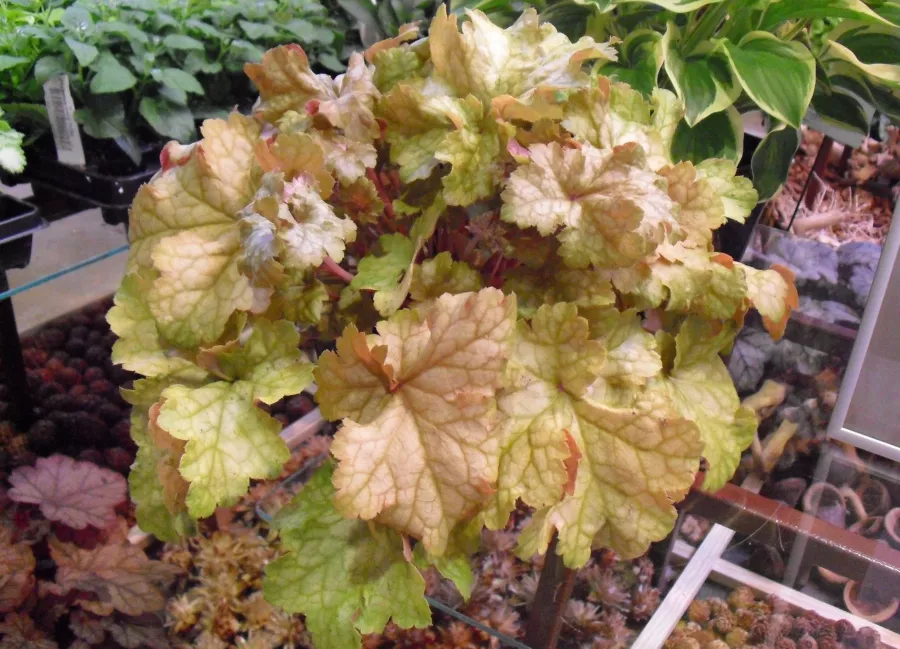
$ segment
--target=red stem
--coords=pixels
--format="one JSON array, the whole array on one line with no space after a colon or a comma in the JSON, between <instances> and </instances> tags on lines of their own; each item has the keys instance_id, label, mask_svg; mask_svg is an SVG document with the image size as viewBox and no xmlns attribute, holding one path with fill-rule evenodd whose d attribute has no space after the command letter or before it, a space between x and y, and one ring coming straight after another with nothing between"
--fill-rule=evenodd
<instances>
[{"instance_id":1,"label":"red stem","mask_svg":"<svg viewBox=\"0 0 900 649\"><path fill-rule=\"evenodd\" d=\"M349 284L354 279L354 275L337 264L334 260L327 256L320 268Z\"/></svg>"},{"instance_id":2,"label":"red stem","mask_svg":"<svg viewBox=\"0 0 900 649\"><path fill-rule=\"evenodd\" d=\"M396 220L396 215L393 209L391 200L379 176L375 170L370 168L366 172L367 177L372 181L376 188L378 194L384 205L384 213L390 223L393 224Z\"/></svg>"},{"instance_id":3,"label":"red stem","mask_svg":"<svg viewBox=\"0 0 900 649\"><path fill-rule=\"evenodd\" d=\"M489 285L493 286L494 281L497 274L503 261L503 256L498 253L497 257L490 275L488 283Z\"/></svg>"}]
</instances>

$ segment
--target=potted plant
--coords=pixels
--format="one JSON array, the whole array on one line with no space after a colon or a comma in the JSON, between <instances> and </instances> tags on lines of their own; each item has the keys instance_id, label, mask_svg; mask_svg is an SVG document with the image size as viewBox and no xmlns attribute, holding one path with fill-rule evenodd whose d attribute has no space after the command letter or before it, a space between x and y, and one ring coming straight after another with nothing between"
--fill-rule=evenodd
<instances>
[{"instance_id":1,"label":"potted plant","mask_svg":"<svg viewBox=\"0 0 900 649\"><path fill-rule=\"evenodd\" d=\"M288 554L268 567L265 591L271 602L304 615L317 647L346 649L391 619L403 628L429 622L421 568L433 564L467 595L472 580L467 559L483 527L503 528L519 501L535 509L518 545L523 555L545 553L573 568L585 564L594 545L611 548L626 558L639 555L674 527L677 503L696 481L714 491L731 477L756 428L756 415L742 406L719 353L729 348L749 308L757 308L773 335L780 336L798 297L786 269L754 270L711 250L713 231L728 219L743 220L757 201L756 192L727 159L674 163L669 150L684 108L673 93L658 88L648 100L628 86L589 72L585 65L614 57L611 45L585 37L573 43L529 9L508 30L493 25L481 11L470 12L462 31L442 7L422 40L411 28L350 58L348 71L334 79L314 75L302 47L277 47L245 69L261 93L252 115L206 121L197 145L167 144L161 173L139 190L132 208L129 269L107 319L118 336L112 360L143 376L126 393L139 452L129 480L140 526L161 538L174 538L246 492L250 480L276 475L288 455L276 422L261 407L316 382L322 415L340 423L329 460L276 521ZM297 349L302 336L336 340L314 367ZM701 456L709 468L698 479Z\"/></svg>"},{"instance_id":2,"label":"potted plant","mask_svg":"<svg viewBox=\"0 0 900 649\"><path fill-rule=\"evenodd\" d=\"M658 86L673 90L687 106L673 143L675 159L696 161L713 154L740 161L744 131L738 115L757 109L770 116L770 131L754 154L752 174L761 199L771 198L784 182L799 141L798 128L811 105L825 121L868 134L870 125L864 101L891 117L900 116L900 67L886 54L897 45L899 15L890 3L834 0L810 3L791 0L750 2L739 0L667 0L660 2L629 0L595 3L575 3L569 0L552 5L543 16L568 33L586 33L596 38L616 38L619 46L619 60L605 67L605 73L648 94Z\"/></svg>"},{"instance_id":3,"label":"potted plant","mask_svg":"<svg viewBox=\"0 0 900 649\"><path fill-rule=\"evenodd\" d=\"M42 164L32 166L31 176L106 205L128 205L137 187L159 169L158 156L162 141L174 138L185 143L195 137L195 119L225 114L236 105L249 109L253 93L240 69L245 62L258 60L267 46L303 36L319 62L339 67L340 35L320 4L278 0L248 5L239 2L161 3L147 0L118 3L70 3L50 9L37 7L10 10L4 18L10 27L0 46L0 61L9 74L9 82L0 86L0 101L7 106L10 117L29 133L29 147ZM51 107L58 114L55 140L49 136L49 120L44 104L48 91L62 98ZM61 139L77 153L62 160L75 163L75 168L55 163ZM64 74L68 88L45 89L45 83ZM75 110L66 124L66 91L70 94ZM85 152L72 140L77 134Z\"/></svg>"}]
</instances>

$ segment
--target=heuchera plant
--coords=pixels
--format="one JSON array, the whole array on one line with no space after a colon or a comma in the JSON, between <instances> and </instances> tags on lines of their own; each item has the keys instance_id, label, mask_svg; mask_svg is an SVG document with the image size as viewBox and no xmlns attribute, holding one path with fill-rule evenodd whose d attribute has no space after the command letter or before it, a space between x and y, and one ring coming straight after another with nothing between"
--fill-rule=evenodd
<instances>
[{"instance_id":1,"label":"heuchera plant","mask_svg":"<svg viewBox=\"0 0 900 649\"><path fill-rule=\"evenodd\" d=\"M772 334L780 336L798 296L786 269L754 270L712 250L712 233L728 219L744 220L758 196L727 160L672 164L668 150L684 109L671 92L656 90L649 101L629 87L586 72L584 63L611 61L615 51L586 37L573 43L530 11L504 31L476 10L460 32L456 18L440 10L423 41L413 26L351 58L347 72L335 78L313 74L300 46L279 47L245 69L262 93L253 115L206 121L201 142L187 147L172 143L163 152L163 171L138 192L131 214L130 267L108 319L119 337L113 359L143 376L128 393L139 454L130 479L141 527L165 540L190 531L193 521L237 501L252 479L276 476L288 455L278 424L259 406L302 391L315 377L322 415L340 423L329 461L276 521L288 554L269 566L265 591L271 602L303 614L319 648L360 646L359 634L381 630L390 618L403 627L429 623L421 566L434 565L467 595L471 582L467 559L483 526L502 529L519 501L535 510L519 541L522 555L545 552L555 533L558 552L570 567L583 565L598 545L632 558L673 529L676 509L706 458L705 489L716 489L729 479L754 433L757 419L740 403L720 354L729 348L749 308L758 309ZM297 348L302 337L336 337L336 350L323 353L315 368Z\"/></svg>"}]
</instances>

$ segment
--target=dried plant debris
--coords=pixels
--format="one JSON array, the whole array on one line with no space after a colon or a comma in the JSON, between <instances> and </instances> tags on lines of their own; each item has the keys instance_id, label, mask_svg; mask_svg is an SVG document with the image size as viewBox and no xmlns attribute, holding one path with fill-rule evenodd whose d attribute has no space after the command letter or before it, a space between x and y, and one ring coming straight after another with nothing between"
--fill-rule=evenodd
<instances>
[{"instance_id":1,"label":"dried plant debris","mask_svg":"<svg viewBox=\"0 0 900 649\"><path fill-rule=\"evenodd\" d=\"M254 485L249 496L236 506L227 530L200 529L201 535L191 540L165 546L161 560L182 571L166 608L166 624L174 648L240 649L314 648L302 616L287 615L264 600L260 589L265 566L282 554L275 534L255 516L255 499L264 497L269 504L290 498L294 490L276 481ZM596 552L589 564L577 573L575 590L565 617L561 649L624 649L659 605L660 593L651 585L655 567L646 556L632 561L621 561L613 552ZM482 532L480 551L472 559L471 595L465 600L455 582L444 578L433 568L424 571L427 595L501 633L520 640L539 582L543 560L528 561L517 557L514 527L526 524L531 514L521 510L507 530ZM498 640L490 634L434 609L431 627L404 629L390 622L383 633L365 635L362 643L367 649L408 648L460 649L499 648ZM318 435L305 444L288 463L295 471L309 460L327 452L330 438Z\"/></svg>"},{"instance_id":2,"label":"dried plant debris","mask_svg":"<svg viewBox=\"0 0 900 649\"><path fill-rule=\"evenodd\" d=\"M851 153L846 170L839 169L843 146L838 144L833 146L824 178L811 181L807 199L800 205L793 227L795 233L836 247L851 242L883 243L892 219L892 199L886 191L873 192L877 183L887 190L897 182L900 168L900 137L896 128L891 127L887 142L878 142L868 138L860 148ZM785 229L789 225L823 140L821 133L803 127L803 140L789 173L789 177L781 193L768 204L762 221Z\"/></svg>"},{"instance_id":3,"label":"dried plant debris","mask_svg":"<svg viewBox=\"0 0 900 649\"><path fill-rule=\"evenodd\" d=\"M881 646L878 633L872 628L856 628L845 619L835 621L824 618L814 612L795 607L772 595L759 599L749 587L741 586L731 592L727 601L717 598L695 600L688 609L685 620L679 624L664 644L665 649L756 649L761 647L780 649L877 649Z\"/></svg>"}]
</instances>

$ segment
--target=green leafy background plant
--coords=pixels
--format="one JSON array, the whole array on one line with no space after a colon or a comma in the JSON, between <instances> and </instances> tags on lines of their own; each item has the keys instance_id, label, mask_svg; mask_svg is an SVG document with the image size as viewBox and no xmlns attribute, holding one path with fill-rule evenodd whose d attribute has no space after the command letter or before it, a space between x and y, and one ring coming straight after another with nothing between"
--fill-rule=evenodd
<instances>
[{"instance_id":1,"label":"green leafy background plant","mask_svg":"<svg viewBox=\"0 0 900 649\"><path fill-rule=\"evenodd\" d=\"M171 138L186 142L196 138L195 120L226 114L237 105L248 111L256 92L241 71L244 63L258 61L267 48L286 41L302 42L318 68L333 72L343 69L342 57L345 29L316 0L271 0L249 3L232 0L131 0L91 2L7 2L0 11L0 67L4 81L0 85L0 102L12 123L28 135L30 143L48 130L42 85L48 78L66 73L77 109L75 118L89 137L114 140L136 164L141 160L141 143Z\"/></svg>"},{"instance_id":2,"label":"green leafy background plant","mask_svg":"<svg viewBox=\"0 0 900 649\"><path fill-rule=\"evenodd\" d=\"M892 118L900 116L900 63L894 53L900 50L900 4L879 0L674 0L649 2L642 0L569 0L551 5L542 15L571 36L587 34L601 40L611 36L620 39L618 62L605 68L605 73L630 84L647 95L658 86L674 90L688 107L672 152L676 159L697 161L708 155L721 155L737 161L741 158L743 129L737 114L760 108L773 123L755 162L754 182L762 200L771 197L787 177L787 165L769 166L773 159L790 160L800 141L796 132L811 105L825 122L868 134L870 125L863 101Z\"/></svg>"}]
</instances>

